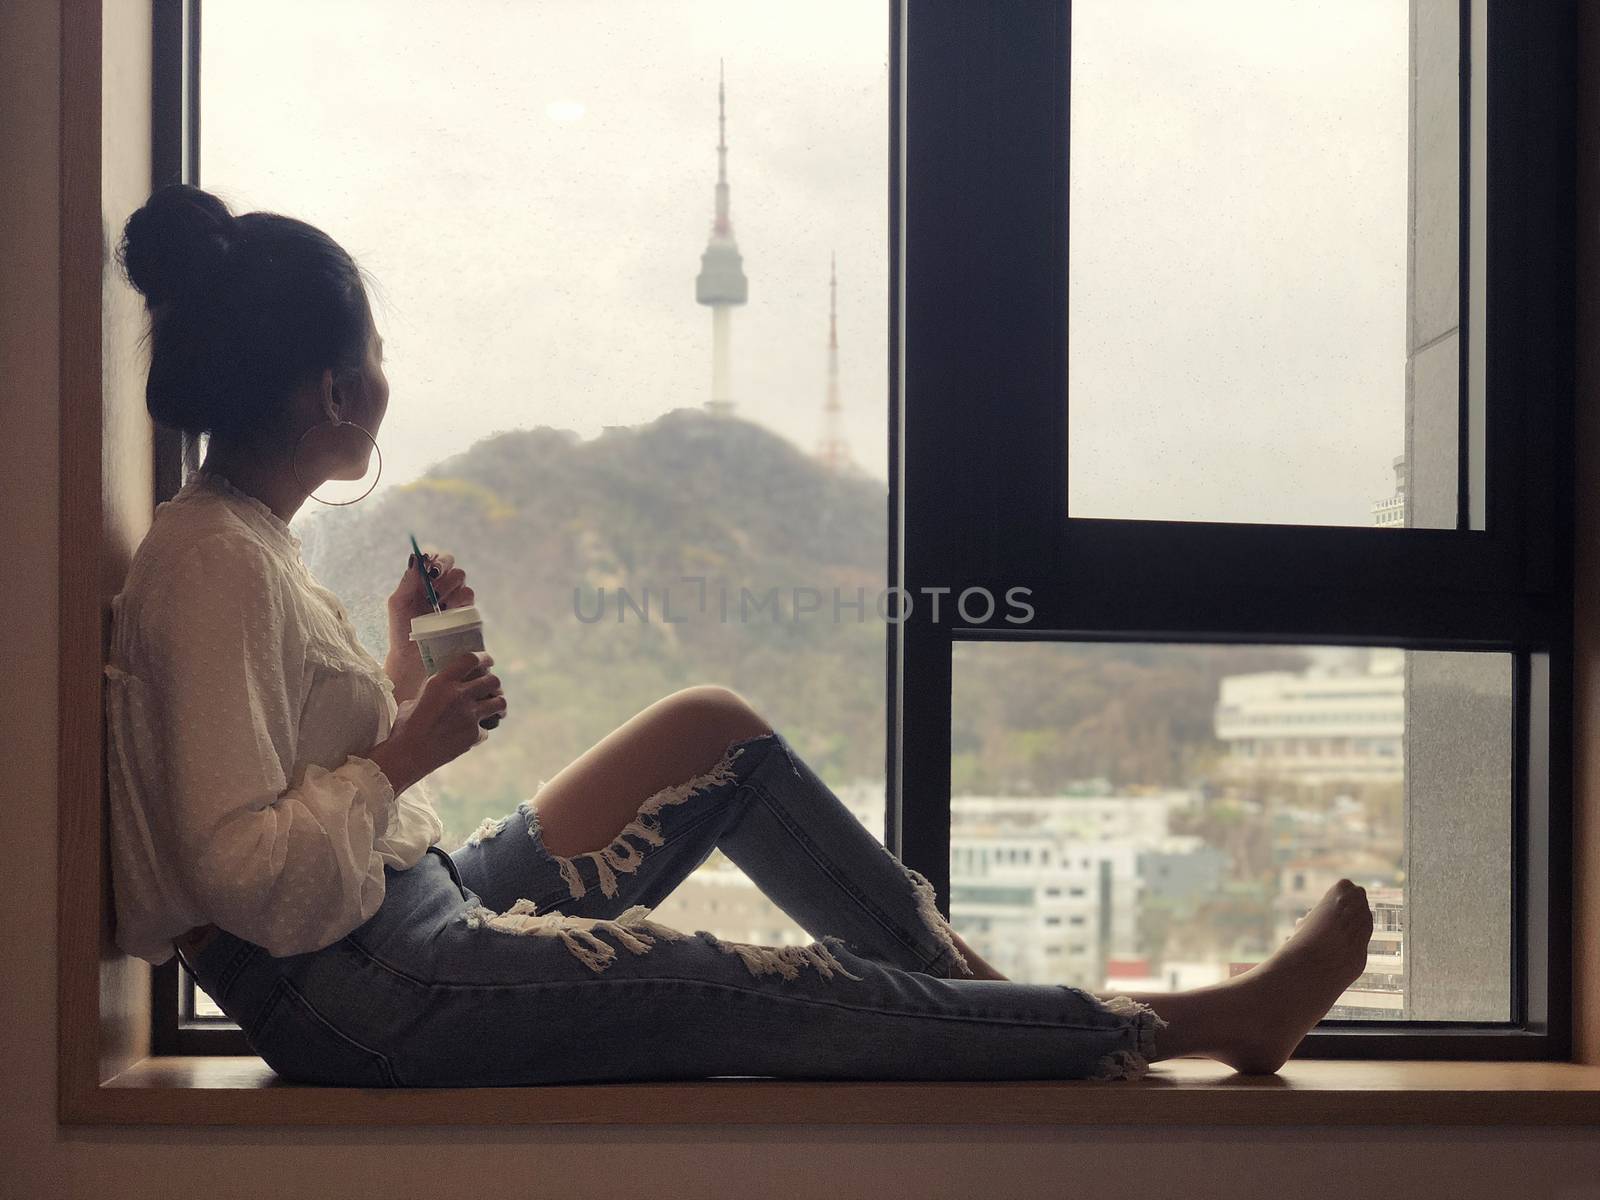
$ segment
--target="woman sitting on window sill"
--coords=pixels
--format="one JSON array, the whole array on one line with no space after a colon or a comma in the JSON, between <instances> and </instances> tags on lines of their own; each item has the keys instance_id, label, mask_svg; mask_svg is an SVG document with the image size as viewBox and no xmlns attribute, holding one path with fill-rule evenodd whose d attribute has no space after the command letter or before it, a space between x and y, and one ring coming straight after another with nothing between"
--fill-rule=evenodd
<instances>
[{"instance_id":1,"label":"woman sitting on window sill","mask_svg":"<svg viewBox=\"0 0 1600 1200\"><path fill-rule=\"evenodd\" d=\"M157 421L209 440L206 462L157 513L114 604L113 659L107 666L117 944L155 964L176 952L266 1062L289 1081L360 1086L481 1086L751 1075L818 1079L1135 1079L1159 1058L1203 1054L1248 1072L1274 1072L1363 968L1372 919L1363 890L1341 879L1272 958L1233 980L1184 993L1102 997L1068 985L1011 983L976 955L939 915L930 885L880 845L772 727L733 692L707 685L669 694L615 730L509 813L446 853L426 777L490 738L483 722L509 709L489 653L466 651L428 675L406 631L431 604L412 562L389 600L390 651L381 665L364 650L338 598L309 573L288 522L323 481L364 477L390 397L362 274L344 249L309 224L269 213L234 215L212 194L180 184L157 192L127 223L119 255L153 318L147 404ZM648 916L716 848L817 940L802 946L759 946L673 929ZM446 553L423 564L445 608L474 603L463 569Z\"/></svg>"}]
</instances>

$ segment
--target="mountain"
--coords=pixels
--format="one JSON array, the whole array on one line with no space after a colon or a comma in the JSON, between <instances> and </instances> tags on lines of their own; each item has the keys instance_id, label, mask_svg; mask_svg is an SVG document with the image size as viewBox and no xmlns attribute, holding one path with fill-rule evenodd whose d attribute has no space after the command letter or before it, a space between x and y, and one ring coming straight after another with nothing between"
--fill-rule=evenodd
<instances>
[{"instance_id":1,"label":"mountain","mask_svg":"<svg viewBox=\"0 0 1600 1200\"><path fill-rule=\"evenodd\" d=\"M405 572L412 530L425 550L449 550L467 573L510 704L506 719L488 742L435 774L442 813L502 813L619 724L675 689L715 682L736 689L793 741L797 749L826 779L882 778L884 738L884 629L872 606L885 580L887 495L882 483L858 473L833 475L784 438L758 424L681 408L640 427L610 427L591 441L548 427L497 433L367 504L315 513L301 534L307 567L344 600L364 644L381 662L388 645L384 603ZM847 600L863 587L867 614L859 623L850 609L834 624L830 600L835 586ZM823 611L790 620L794 587L822 592ZM759 598L776 587L780 606L740 610L740 588Z\"/></svg>"}]
</instances>

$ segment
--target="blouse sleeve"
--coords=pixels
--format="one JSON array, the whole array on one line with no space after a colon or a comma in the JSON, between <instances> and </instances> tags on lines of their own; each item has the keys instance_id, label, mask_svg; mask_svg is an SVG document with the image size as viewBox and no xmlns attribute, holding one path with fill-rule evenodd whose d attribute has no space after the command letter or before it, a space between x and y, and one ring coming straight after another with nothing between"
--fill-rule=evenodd
<instances>
[{"instance_id":1,"label":"blouse sleeve","mask_svg":"<svg viewBox=\"0 0 1600 1200\"><path fill-rule=\"evenodd\" d=\"M148 668L158 685L171 827L176 833L177 870L197 905L218 925L280 957L319 949L336 941L375 914L385 894L384 861L374 844L387 830L397 796L377 763L353 753L331 769L312 764L293 782L285 774L294 765L304 682L302 646L284 573L259 543L227 535L210 535L184 550L149 614Z\"/></svg>"}]
</instances>

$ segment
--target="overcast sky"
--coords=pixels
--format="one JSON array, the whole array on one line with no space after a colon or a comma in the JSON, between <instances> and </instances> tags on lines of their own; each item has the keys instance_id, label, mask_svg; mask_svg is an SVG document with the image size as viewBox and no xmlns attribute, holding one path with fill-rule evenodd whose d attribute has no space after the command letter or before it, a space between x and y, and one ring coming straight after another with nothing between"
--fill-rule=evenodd
<instances>
[{"instance_id":1,"label":"overcast sky","mask_svg":"<svg viewBox=\"0 0 1600 1200\"><path fill-rule=\"evenodd\" d=\"M1392 459L1404 452L1409 17L1407 0L1078 0L1073 13L1071 202L1069 506L1081 515L1370 525L1370 503L1393 493Z\"/></svg>"},{"instance_id":2,"label":"overcast sky","mask_svg":"<svg viewBox=\"0 0 1600 1200\"><path fill-rule=\"evenodd\" d=\"M236 207L282 210L325 228L375 276L393 398L381 435L385 486L407 480L494 430L548 424L593 436L605 425L638 423L710 395L710 311L693 303L693 282L710 227L715 171L717 59L726 60L732 217L751 297L733 316L733 390L738 409L812 451L821 432L830 251L838 254L841 388L849 443L862 466L886 479L887 6L874 0L447 0L207 0L203 14L202 182ZM1370 504L1392 490L1391 459L1403 450L1405 276L1407 7L1403 0L1081 0L1074 6L1071 301L1072 505L1082 515L1370 524Z\"/></svg>"}]
</instances>

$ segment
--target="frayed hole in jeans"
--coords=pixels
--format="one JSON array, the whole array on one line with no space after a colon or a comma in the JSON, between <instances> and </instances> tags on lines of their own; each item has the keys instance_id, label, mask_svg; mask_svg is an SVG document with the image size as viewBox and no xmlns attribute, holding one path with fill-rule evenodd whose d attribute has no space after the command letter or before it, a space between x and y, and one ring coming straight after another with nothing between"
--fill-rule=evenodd
<instances>
[{"instance_id":1,"label":"frayed hole in jeans","mask_svg":"<svg viewBox=\"0 0 1600 1200\"><path fill-rule=\"evenodd\" d=\"M682 803L703 789L738 780L733 763L744 750L736 742L711 768L681 783L660 789L642 802L635 815L604 848L571 857L550 853L574 899L581 898L588 890L576 863L586 859L593 863L602 893L609 898L618 894L616 872L633 873L644 860L644 849L629 842L628 837L636 838L650 846L660 846L663 842L659 815L661 808ZM540 837L536 806L528 799L520 806L526 814L529 837Z\"/></svg>"},{"instance_id":2,"label":"frayed hole in jeans","mask_svg":"<svg viewBox=\"0 0 1600 1200\"><path fill-rule=\"evenodd\" d=\"M701 936L725 953L738 956L752 975L776 974L788 979L796 979L804 966L812 966L823 978L832 978L835 972L858 982L862 977L849 972L832 952L832 946L843 946L843 940L830 936L806 945L771 946L723 940L707 931L701 931Z\"/></svg>"},{"instance_id":3,"label":"frayed hole in jeans","mask_svg":"<svg viewBox=\"0 0 1600 1200\"><path fill-rule=\"evenodd\" d=\"M940 974L954 978L956 972L969 977L976 974L954 942L949 925L938 911L935 892L929 880L921 874L903 863L899 864L915 889L919 914L927 928L932 932L941 947L940 955L931 966L941 968Z\"/></svg>"},{"instance_id":4,"label":"frayed hole in jeans","mask_svg":"<svg viewBox=\"0 0 1600 1200\"><path fill-rule=\"evenodd\" d=\"M504 829L509 820L508 816L499 818L485 818L473 833L466 840L466 845L475 846L486 840L495 839Z\"/></svg>"},{"instance_id":5,"label":"frayed hole in jeans","mask_svg":"<svg viewBox=\"0 0 1600 1200\"><path fill-rule=\"evenodd\" d=\"M467 910L460 919L471 928L484 928L516 936L539 936L559 938L576 958L596 974L602 972L615 961L617 949L599 937L600 933L608 934L623 948L635 954L647 953L658 940L678 941L690 939L691 935L649 919L650 910L644 905L631 906L615 919L579 918L556 912L539 914L533 901L523 898L503 913L493 913L480 903Z\"/></svg>"}]
</instances>

